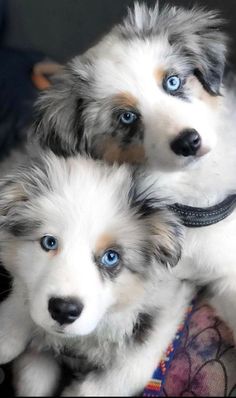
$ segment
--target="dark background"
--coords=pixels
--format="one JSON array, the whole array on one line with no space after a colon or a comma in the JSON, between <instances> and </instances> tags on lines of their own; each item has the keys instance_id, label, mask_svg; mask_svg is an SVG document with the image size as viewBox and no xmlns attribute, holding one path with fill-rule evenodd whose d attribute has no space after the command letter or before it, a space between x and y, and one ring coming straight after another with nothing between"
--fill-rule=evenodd
<instances>
[{"instance_id":1,"label":"dark background","mask_svg":"<svg viewBox=\"0 0 236 398\"><path fill-rule=\"evenodd\" d=\"M133 4L133 0L8 0L8 24L5 36L4 42L9 45L20 48L28 48L40 50L58 61L63 62L67 60L72 56L82 52L92 44L116 22L118 22L125 13L126 7ZM219 9L229 21L228 29L232 37L236 38L236 0L198 0L197 2L193 0L161 0L160 3L180 4L189 7L195 4L201 4L211 9ZM236 54L232 53L232 60L236 66ZM154 4L156 0L145 0L149 4ZM231 48L234 49L234 41Z\"/></svg>"}]
</instances>

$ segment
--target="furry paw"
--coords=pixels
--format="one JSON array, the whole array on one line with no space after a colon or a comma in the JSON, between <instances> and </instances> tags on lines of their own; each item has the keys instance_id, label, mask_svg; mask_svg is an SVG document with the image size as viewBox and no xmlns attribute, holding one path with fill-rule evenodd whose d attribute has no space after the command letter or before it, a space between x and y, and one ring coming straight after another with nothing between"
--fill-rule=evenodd
<instances>
[{"instance_id":1,"label":"furry paw","mask_svg":"<svg viewBox=\"0 0 236 398\"><path fill-rule=\"evenodd\" d=\"M32 321L29 315L22 292L24 292L23 288L19 286L19 289L14 288L10 296L6 300L1 303L0 308L0 365L11 361L20 355L25 349L27 345L30 338L32 327Z\"/></svg>"},{"instance_id":2,"label":"furry paw","mask_svg":"<svg viewBox=\"0 0 236 398\"><path fill-rule=\"evenodd\" d=\"M54 396L56 390L59 383L60 375L60 368L58 364L50 354L30 351L21 355L14 363L13 369L15 392L16 390L16 396L23 397L21 396L30 397Z\"/></svg>"},{"instance_id":3,"label":"furry paw","mask_svg":"<svg viewBox=\"0 0 236 398\"><path fill-rule=\"evenodd\" d=\"M25 340L21 340L17 339L17 336L5 336L1 335L1 330L0 333L0 365L6 364L6 363L10 362L21 354L25 349L27 343Z\"/></svg>"}]
</instances>

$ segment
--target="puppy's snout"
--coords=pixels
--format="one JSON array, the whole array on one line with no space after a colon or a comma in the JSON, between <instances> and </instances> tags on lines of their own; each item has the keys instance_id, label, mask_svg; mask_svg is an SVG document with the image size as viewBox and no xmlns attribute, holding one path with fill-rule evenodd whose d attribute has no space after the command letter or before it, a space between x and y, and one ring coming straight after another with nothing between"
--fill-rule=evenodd
<instances>
[{"instance_id":1,"label":"puppy's snout","mask_svg":"<svg viewBox=\"0 0 236 398\"><path fill-rule=\"evenodd\" d=\"M83 303L75 299L67 298L56 298L54 297L49 300L48 306L48 310L53 320L57 321L60 325L66 324L70 324L74 322L80 316L84 306Z\"/></svg>"},{"instance_id":2,"label":"puppy's snout","mask_svg":"<svg viewBox=\"0 0 236 398\"><path fill-rule=\"evenodd\" d=\"M170 146L172 150L175 154L180 155L186 157L191 156L195 156L200 148L201 146L201 138L198 132L194 129L184 129L175 140L171 142Z\"/></svg>"}]
</instances>

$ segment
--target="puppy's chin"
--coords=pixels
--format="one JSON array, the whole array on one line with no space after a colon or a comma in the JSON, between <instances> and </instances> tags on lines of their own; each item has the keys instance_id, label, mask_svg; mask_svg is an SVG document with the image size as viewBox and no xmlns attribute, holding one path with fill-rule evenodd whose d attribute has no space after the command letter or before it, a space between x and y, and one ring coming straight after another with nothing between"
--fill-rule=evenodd
<instances>
[{"instance_id":1,"label":"puppy's chin","mask_svg":"<svg viewBox=\"0 0 236 398\"><path fill-rule=\"evenodd\" d=\"M58 333L58 328L57 331L58 334L63 335L62 334L67 338L73 338L85 336L92 334L96 329L97 327L97 323L90 321L92 322L81 322L80 324L79 320L74 323L74 324L63 327L59 330L59 333Z\"/></svg>"},{"instance_id":2,"label":"puppy's chin","mask_svg":"<svg viewBox=\"0 0 236 398\"><path fill-rule=\"evenodd\" d=\"M47 333L56 336L54 337L71 338L75 338L85 336L92 334L95 330L97 326L97 324L87 323L89 324L84 324L80 326L75 323L75 325L60 326L60 325L55 324L51 325L41 324L36 325L38 326Z\"/></svg>"}]
</instances>

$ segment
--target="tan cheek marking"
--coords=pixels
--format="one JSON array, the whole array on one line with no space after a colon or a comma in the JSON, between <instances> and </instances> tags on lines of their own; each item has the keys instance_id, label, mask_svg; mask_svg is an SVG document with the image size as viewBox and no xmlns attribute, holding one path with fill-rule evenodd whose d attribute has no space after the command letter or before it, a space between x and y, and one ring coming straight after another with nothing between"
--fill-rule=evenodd
<instances>
[{"instance_id":1,"label":"tan cheek marking","mask_svg":"<svg viewBox=\"0 0 236 398\"><path fill-rule=\"evenodd\" d=\"M166 71L162 68L156 68L154 72L154 76L156 81L158 85L162 84L164 78L166 74Z\"/></svg>"},{"instance_id":2,"label":"tan cheek marking","mask_svg":"<svg viewBox=\"0 0 236 398\"><path fill-rule=\"evenodd\" d=\"M95 249L96 253L100 253L113 246L115 241L114 237L108 234L102 234L98 239L96 243Z\"/></svg>"},{"instance_id":3,"label":"tan cheek marking","mask_svg":"<svg viewBox=\"0 0 236 398\"><path fill-rule=\"evenodd\" d=\"M145 160L145 151L143 146L141 145L130 145L125 148L120 147L116 141L112 139L108 139L105 143L104 145L103 154L102 156L104 160L110 163L118 162L119 163L126 163L139 164L144 162Z\"/></svg>"},{"instance_id":4,"label":"tan cheek marking","mask_svg":"<svg viewBox=\"0 0 236 398\"><path fill-rule=\"evenodd\" d=\"M50 257L54 257L60 254L62 250L60 249L62 248L59 248L55 250L50 250L48 253Z\"/></svg>"},{"instance_id":5,"label":"tan cheek marking","mask_svg":"<svg viewBox=\"0 0 236 398\"><path fill-rule=\"evenodd\" d=\"M213 96L208 93L203 87L202 85L195 76L191 76L187 79L186 83L186 87L190 89L194 96L200 100L203 101L213 109L217 109L220 105L222 101L221 97L219 96Z\"/></svg>"},{"instance_id":6,"label":"tan cheek marking","mask_svg":"<svg viewBox=\"0 0 236 398\"><path fill-rule=\"evenodd\" d=\"M144 147L141 145L133 145L128 148L123 150L121 148L120 157L118 160L119 163L123 163L125 162L135 164L139 164L144 162L145 160L145 154Z\"/></svg>"},{"instance_id":7,"label":"tan cheek marking","mask_svg":"<svg viewBox=\"0 0 236 398\"><path fill-rule=\"evenodd\" d=\"M116 105L121 106L125 108L136 108L138 104L138 101L136 97L134 97L131 93L127 92L121 92L114 97L114 101Z\"/></svg>"}]
</instances>

